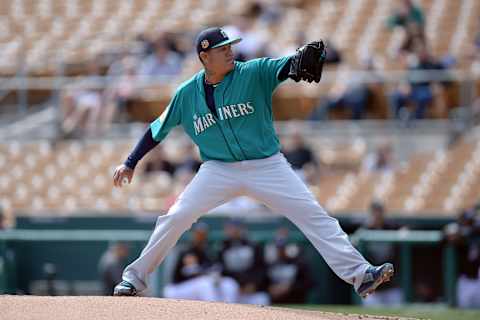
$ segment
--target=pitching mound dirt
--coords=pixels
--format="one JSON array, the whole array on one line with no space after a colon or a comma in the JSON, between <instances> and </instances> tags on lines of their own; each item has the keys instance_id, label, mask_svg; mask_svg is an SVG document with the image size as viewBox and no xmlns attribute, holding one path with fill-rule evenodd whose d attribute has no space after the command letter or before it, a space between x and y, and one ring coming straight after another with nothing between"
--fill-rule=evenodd
<instances>
[{"instance_id":1,"label":"pitching mound dirt","mask_svg":"<svg viewBox=\"0 0 480 320\"><path fill-rule=\"evenodd\" d=\"M363 319L399 319L395 317L337 314L285 308L206 302L136 297L49 297L27 296L0 296L0 319L11 320L132 320L180 320L189 319L210 320L214 319L225 320L235 319L242 320L254 319L265 320L273 319L284 320L291 320L312 319L318 320Z\"/></svg>"}]
</instances>

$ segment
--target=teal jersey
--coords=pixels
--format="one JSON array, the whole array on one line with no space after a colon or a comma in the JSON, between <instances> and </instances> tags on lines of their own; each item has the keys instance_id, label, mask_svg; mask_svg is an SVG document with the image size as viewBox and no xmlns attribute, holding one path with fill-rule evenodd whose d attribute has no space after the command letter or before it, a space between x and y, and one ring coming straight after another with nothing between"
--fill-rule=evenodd
<instances>
[{"instance_id":1,"label":"teal jersey","mask_svg":"<svg viewBox=\"0 0 480 320\"><path fill-rule=\"evenodd\" d=\"M273 126L272 103L272 93L281 82L277 76L291 57L284 57L278 59L262 58L244 62L235 62L234 68L214 90L214 101L218 116L212 114L206 102L204 87L205 75L204 71L199 72L179 87L162 115L150 124L153 140L160 142L174 126L181 125L199 149L203 161L214 160L229 162L266 158L280 151L280 143Z\"/></svg>"}]
</instances>

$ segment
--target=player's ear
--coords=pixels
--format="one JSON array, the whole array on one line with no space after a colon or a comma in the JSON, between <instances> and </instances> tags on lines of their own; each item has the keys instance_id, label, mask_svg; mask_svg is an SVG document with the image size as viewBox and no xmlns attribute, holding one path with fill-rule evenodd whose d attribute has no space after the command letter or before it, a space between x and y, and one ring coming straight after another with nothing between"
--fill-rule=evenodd
<instances>
[{"instance_id":1,"label":"player's ear","mask_svg":"<svg viewBox=\"0 0 480 320\"><path fill-rule=\"evenodd\" d=\"M200 60L202 63L203 64L205 65L208 55L206 52L200 52L199 56Z\"/></svg>"}]
</instances>

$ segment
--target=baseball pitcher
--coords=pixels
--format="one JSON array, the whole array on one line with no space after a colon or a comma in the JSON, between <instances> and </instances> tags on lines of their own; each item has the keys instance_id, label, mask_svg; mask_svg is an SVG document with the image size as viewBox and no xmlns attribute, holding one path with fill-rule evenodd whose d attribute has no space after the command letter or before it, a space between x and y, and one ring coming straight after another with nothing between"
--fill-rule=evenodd
<instances>
[{"instance_id":1,"label":"baseball pitcher","mask_svg":"<svg viewBox=\"0 0 480 320\"><path fill-rule=\"evenodd\" d=\"M277 59L261 58L245 62L234 61L231 45L238 43L241 39L230 39L221 28L209 28L199 33L196 42L196 50L204 69L179 86L166 109L159 118L154 121L123 164L116 168L113 178L115 186L120 187L125 178L131 182L137 162L163 139L173 127L180 125L199 148L203 162L197 174L165 215L159 217L150 239L138 258L123 271L123 281L114 288L114 296L133 296L146 289L146 278L161 262L180 237L201 215L239 195L245 195L262 202L276 212L284 215L300 229L323 257L327 263L340 278L353 285L358 295L365 297L394 274L393 264L388 263L374 267L352 246L337 220L329 216L306 186L294 172L280 151L280 143L274 129L272 111L272 93L278 85L289 78L295 81L320 82L326 49L322 41L310 43L298 49L294 55Z\"/></svg>"}]
</instances>

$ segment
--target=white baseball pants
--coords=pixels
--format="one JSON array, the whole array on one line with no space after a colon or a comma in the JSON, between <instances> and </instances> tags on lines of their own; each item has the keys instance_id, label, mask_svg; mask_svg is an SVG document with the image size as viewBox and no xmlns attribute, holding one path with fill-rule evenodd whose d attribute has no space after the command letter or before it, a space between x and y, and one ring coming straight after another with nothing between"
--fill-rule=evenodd
<instances>
[{"instance_id":1,"label":"white baseball pants","mask_svg":"<svg viewBox=\"0 0 480 320\"><path fill-rule=\"evenodd\" d=\"M231 303L236 303L239 299L239 286L234 279L227 277L220 277L219 275L207 274L208 275L199 276L177 284L170 284L166 285L163 291L164 298L179 299L209 301L217 301Z\"/></svg>"},{"instance_id":2,"label":"white baseball pants","mask_svg":"<svg viewBox=\"0 0 480 320\"><path fill-rule=\"evenodd\" d=\"M139 292L146 289L146 278L162 261L183 233L189 229L198 218L212 209L240 195L247 195L265 204L275 212L284 215L300 229L314 246L334 272L342 279L358 288L362 282L364 274L369 264L352 245L336 219L330 217L315 199L313 195L292 169L282 153L278 153L265 159L241 161L232 163L217 161L208 161L203 163L199 171L167 213L157 219L155 228L146 246L141 253L139 258L126 267L123 274L123 279L133 284Z\"/></svg>"}]
</instances>

